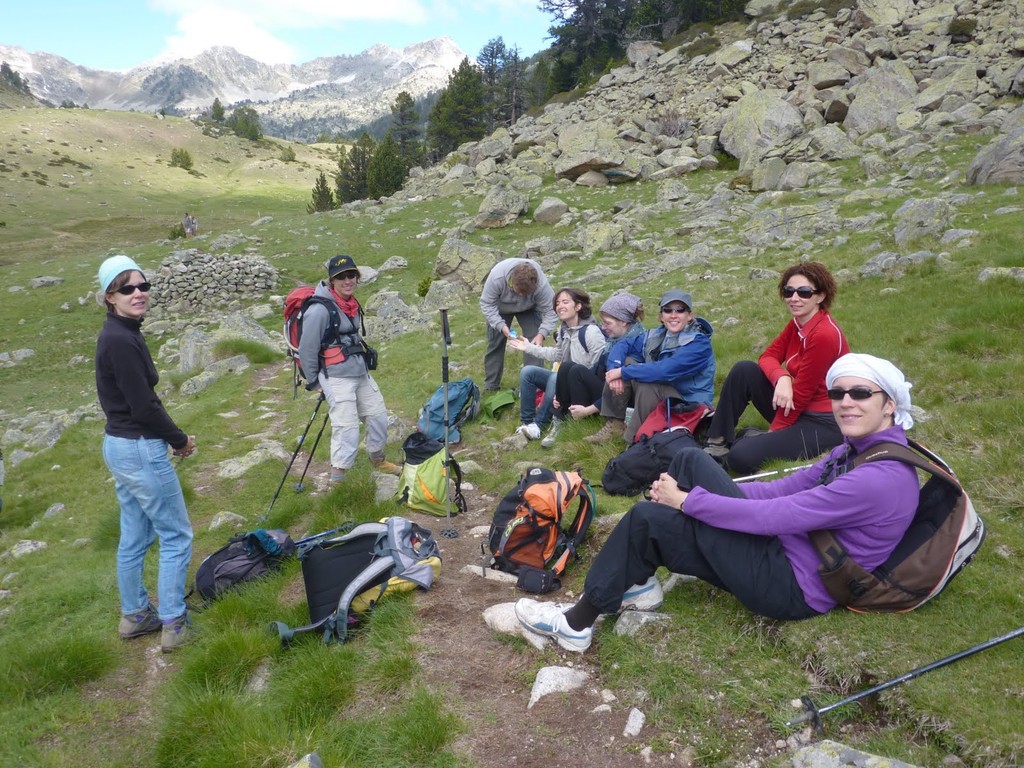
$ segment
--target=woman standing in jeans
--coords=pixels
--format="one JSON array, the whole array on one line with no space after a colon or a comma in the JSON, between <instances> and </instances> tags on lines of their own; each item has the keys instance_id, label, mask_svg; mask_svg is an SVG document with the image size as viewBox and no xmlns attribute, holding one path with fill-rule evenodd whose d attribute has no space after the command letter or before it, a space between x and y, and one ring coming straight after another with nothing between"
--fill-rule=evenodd
<instances>
[{"instance_id":1,"label":"woman standing in jeans","mask_svg":"<svg viewBox=\"0 0 1024 768\"><path fill-rule=\"evenodd\" d=\"M150 301L150 285L138 265L126 255L108 257L100 267L98 302L108 310L98 338L95 359L97 394L106 418L103 457L114 478L120 510L120 535L117 557L117 575L121 606L120 637L127 639L161 631L161 651L171 652L187 640L190 632L185 600L186 577L191 555L192 531L180 484L167 451L184 458L195 451L195 438L184 433L170 418L155 391L159 376L140 329ZM158 608L150 602L143 581L144 556L155 539L159 539Z\"/></svg>"}]
</instances>

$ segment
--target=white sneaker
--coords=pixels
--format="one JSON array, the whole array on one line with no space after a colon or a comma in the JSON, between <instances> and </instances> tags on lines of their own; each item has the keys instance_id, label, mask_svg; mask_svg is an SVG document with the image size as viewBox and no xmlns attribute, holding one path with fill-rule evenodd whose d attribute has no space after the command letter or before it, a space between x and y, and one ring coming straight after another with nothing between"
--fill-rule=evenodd
<instances>
[{"instance_id":1,"label":"white sneaker","mask_svg":"<svg viewBox=\"0 0 1024 768\"><path fill-rule=\"evenodd\" d=\"M559 419L553 419L550 429L541 442L542 447L546 448L550 448L554 446L557 438L558 433L563 422Z\"/></svg>"},{"instance_id":2,"label":"white sneaker","mask_svg":"<svg viewBox=\"0 0 1024 768\"><path fill-rule=\"evenodd\" d=\"M530 423L528 424L524 424L517 428L516 434L522 434L526 436L528 440L537 440L540 436L540 427L535 423Z\"/></svg>"},{"instance_id":3,"label":"white sneaker","mask_svg":"<svg viewBox=\"0 0 1024 768\"><path fill-rule=\"evenodd\" d=\"M514 609L520 624L526 629L536 634L553 638L563 649L576 652L584 652L590 647L594 629L590 627L578 631L573 629L568 625L564 612L569 606L558 603L547 603L528 598L521 598L516 602Z\"/></svg>"},{"instance_id":4,"label":"white sneaker","mask_svg":"<svg viewBox=\"0 0 1024 768\"><path fill-rule=\"evenodd\" d=\"M664 600L663 589L656 575L650 577L646 582L630 587L623 596L621 610L654 611L662 606Z\"/></svg>"}]
</instances>

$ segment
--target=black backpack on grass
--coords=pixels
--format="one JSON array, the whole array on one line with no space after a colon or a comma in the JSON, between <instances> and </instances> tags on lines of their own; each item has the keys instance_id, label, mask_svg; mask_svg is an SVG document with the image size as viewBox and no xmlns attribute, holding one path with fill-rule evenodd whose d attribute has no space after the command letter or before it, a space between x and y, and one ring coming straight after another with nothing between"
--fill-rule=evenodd
<instances>
[{"instance_id":1,"label":"black backpack on grass","mask_svg":"<svg viewBox=\"0 0 1024 768\"><path fill-rule=\"evenodd\" d=\"M830 530L811 532L810 537L821 559L819 573L829 593L839 604L855 611L868 612L905 612L915 609L940 593L946 586L971 560L985 538L985 526L953 472L939 457L914 441L908 441L909 447L887 442L875 445L853 458L854 466L870 461L896 460L925 471L930 475L922 488L913 520L896 548L883 564L869 572L855 562Z\"/></svg>"},{"instance_id":2,"label":"black backpack on grass","mask_svg":"<svg viewBox=\"0 0 1024 768\"><path fill-rule=\"evenodd\" d=\"M602 476L602 486L606 492L612 495L632 496L642 493L666 470L676 454L685 448L691 447L696 448L700 447L689 430L683 427L677 427L671 429L644 436L609 461Z\"/></svg>"},{"instance_id":3,"label":"black backpack on grass","mask_svg":"<svg viewBox=\"0 0 1024 768\"><path fill-rule=\"evenodd\" d=\"M279 634L283 646L287 646L298 633L321 631L324 643L345 642L351 631L385 594L421 588L429 589L440 570L440 550L430 531L402 517L390 517L381 522L361 523L343 535L331 538L316 537L299 545L298 551L309 612L309 624L293 628L282 622L274 622L271 627Z\"/></svg>"},{"instance_id":4,"label":"black backpack on grass","mask_svg":"<svg viewBox=\"0 0 1024 768\"><path fill-rule=\"evenodd\" d=\"M257 529L252 531L232 537L226 545L203 560L197 569L195 576L195 590L206 602L219 597L223 592L241 584L261 577L279 568L284 559L295 553L295 543L284 530Z\"/></svg>"}]
</instances>

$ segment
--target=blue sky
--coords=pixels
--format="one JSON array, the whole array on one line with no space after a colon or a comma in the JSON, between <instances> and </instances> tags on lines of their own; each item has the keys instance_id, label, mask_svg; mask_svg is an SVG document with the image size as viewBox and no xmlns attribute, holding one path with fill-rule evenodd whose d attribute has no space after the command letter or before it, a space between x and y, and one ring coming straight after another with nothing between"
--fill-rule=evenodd
<instances>
[{"instance_id":1,"label":"blue sky","mask_svg":"<svg viewBox=\"0 0 1024 768\"><path fill-rule=\"evenodd\" d=\"M451 37L469 56L476 56L487 41L500 36L508 47L517 46L524 57L548 47L547 31L553 20L537 9L535 0L135 0L5 0L0 44L59 55L79 65L97 69L124 70L155 59L162 60L192 56L214 45L228 45L265 63L301 63L319 56L356 54L379 42L397 48L444 35Z\"/></svg>"}]
</instances>

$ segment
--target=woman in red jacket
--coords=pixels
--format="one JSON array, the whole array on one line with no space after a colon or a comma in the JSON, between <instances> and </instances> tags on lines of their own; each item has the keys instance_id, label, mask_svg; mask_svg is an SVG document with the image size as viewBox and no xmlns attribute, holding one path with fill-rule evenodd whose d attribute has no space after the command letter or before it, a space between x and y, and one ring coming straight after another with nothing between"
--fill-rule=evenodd
<instances>
[{"instance_id":1,"label":"woman in red jacket","mask_svg":"<svg viewBox=\"0 0 1024 768\"><path fill-rule=\"evenodd\" d=\"M725 381L707 437L706 452L740 475L751 473L769 459L795 460L815 457L840 444L842 436L832 415L831 404L826 393L825 374L837 359L850 351L846 338L827 310L837 293L836 282L827 268L818 262L804 262L790 267L783 273L778 285L779 294L793 319L764 351L757 362L742 361L733 366ZM736 425L748 404L752 404L770 425L767 433L755 430L736 440Z\"/></svg>"}]
</instances>

